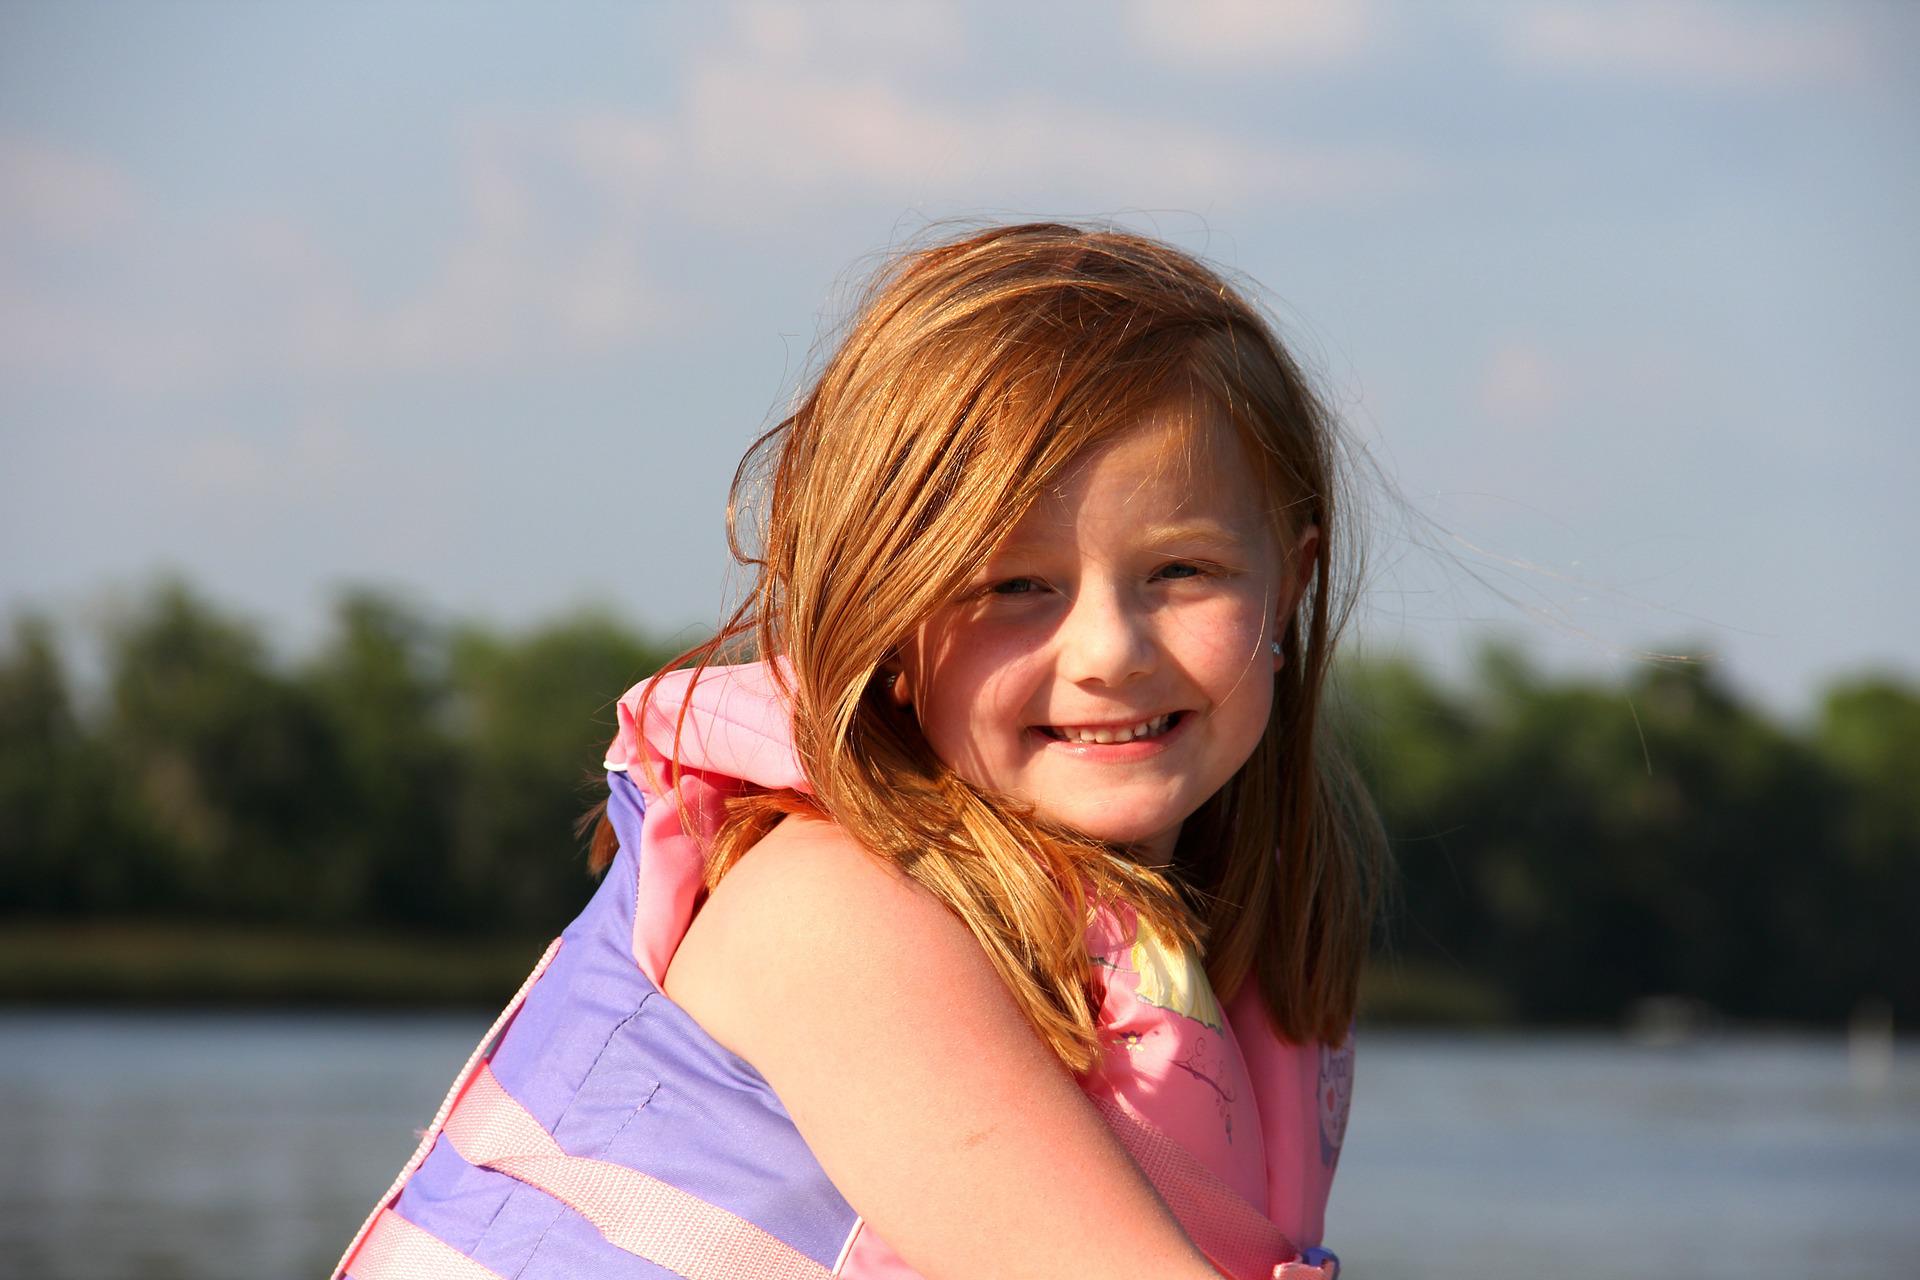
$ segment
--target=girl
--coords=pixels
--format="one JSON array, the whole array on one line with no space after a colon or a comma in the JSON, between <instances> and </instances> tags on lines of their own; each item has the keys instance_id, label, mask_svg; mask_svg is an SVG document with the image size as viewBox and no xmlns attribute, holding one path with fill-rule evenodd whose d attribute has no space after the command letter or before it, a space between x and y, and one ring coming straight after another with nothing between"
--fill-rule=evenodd
<instances>
[{"instance_id":1,"label":"girl","mask_svg":"<svg viewBox=\"0 0 1920 1280\"><path fill-rule=\"evenodd\" d=\"M511 1276L1331 1277L1336 1263L1316 1245L1345 1119L1352 1019L1377 845L1365 800L1327 747L1318 712L1337 624L1334 436L1328 419L1260 314L1210 270L1164 244L1114 231L1031 225L997 228L900 257L875 281L846 337L796 411L759 441L736 477L732 514L747 506L756 459L772 462L760 528L754 592L715 639L622 698L594 855L611 872L475 1053L423 1142L336 1272L360 1279Z\"/></svg>"}]
</instances>

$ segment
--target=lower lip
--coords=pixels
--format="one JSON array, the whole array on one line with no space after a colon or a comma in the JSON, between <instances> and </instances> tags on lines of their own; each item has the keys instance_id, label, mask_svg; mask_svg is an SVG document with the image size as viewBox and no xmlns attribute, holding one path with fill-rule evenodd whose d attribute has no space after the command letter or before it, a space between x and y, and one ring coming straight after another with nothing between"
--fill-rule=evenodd
<instances>
[{"instance_id":1,"label":"lower lip","mask_svg":"<svg viewBox=\"0 0 1920 1280\"><path fill-rule=\"evenodd\" d=\"M1103 762L1120 763L1148 758L1163 751L1183 733L1194 717L1191 712L1181 715L1173 725L1157 736L1120 743L1084 743L1055 738L1036 728L1028 731L1042 746L1052 751L1070 753L1077 758Z\"/></svg>"}]
</instances>

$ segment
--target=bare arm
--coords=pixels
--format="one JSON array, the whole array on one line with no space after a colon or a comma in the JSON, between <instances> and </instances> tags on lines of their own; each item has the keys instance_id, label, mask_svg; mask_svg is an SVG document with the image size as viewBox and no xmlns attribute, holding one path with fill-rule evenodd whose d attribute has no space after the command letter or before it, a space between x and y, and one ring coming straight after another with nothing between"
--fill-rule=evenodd
<instances>
[{"instance_id":1,"label":"bare arm","mask_svg":"<svg viewBox=\"0 0 1920 1280\"><path fill-rule=\"evenodd\" d=\"M789 818L732 869L697 916L666 974L666 993L768 1080L833 1182L879 1234L929 1280L979 1276L1069 1279L1121 1275L1219 1280L1068 1075L1029 1027L971 934L943 905L911 880L860 850L838 827Z\"/></svg>"}]
</instances>

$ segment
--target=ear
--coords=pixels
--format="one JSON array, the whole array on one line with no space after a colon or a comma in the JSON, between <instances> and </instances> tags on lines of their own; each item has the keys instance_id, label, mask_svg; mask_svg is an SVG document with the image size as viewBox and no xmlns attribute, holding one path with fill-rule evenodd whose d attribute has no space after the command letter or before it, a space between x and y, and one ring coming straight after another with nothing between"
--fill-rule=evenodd
<instances>
[{"instance_id":1,"label":"ear","mask_svg":"<svg viewBox=\"0 0 1920 1280\"><path fill-rule=\"evenodd\" d=\"M1284 636L1315 574L1321 542L1321 532L1318 526L1310 524L1302 528L1292 547L1286 550L1280 576L1281 588L1276 610L1273 664L1276 672L1285 664L1285 655L1280 650L1280 637Z\"/></svg>"},{"instance_id":2,"label":"ear","mask_svg":"<svg viewBox=\"0 0 1920 1280\"><path fill-rule=\"evenodd\" d=\"M912 693L908 679L902 665L895 661L882 665L881 676L886 689L888 698L898 707L902 709L910 708L912 704Z\"/></svg>"}]
</instances>

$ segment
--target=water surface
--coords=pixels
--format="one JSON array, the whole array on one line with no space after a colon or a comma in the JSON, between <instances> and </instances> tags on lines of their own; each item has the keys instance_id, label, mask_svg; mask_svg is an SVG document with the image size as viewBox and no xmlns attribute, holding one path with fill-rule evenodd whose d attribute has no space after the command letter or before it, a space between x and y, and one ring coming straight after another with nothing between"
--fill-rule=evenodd
<instances>
[{"instance_id":1,"label":"water surface","mask_svg":"<svg viewBox=\"0 0 1920 1280\"><path fill-rule=\"evenodd\" d=\"M1329 1217L1329 1236L1355 1280L1426 1280L1447 1275L1580 1280L1644 1273L1709 1280L1817 1274L1827 1280L1920 1275L1920 1043L1902 1042L1884 1081L1859 1080L1839 1039L1739 1036L1656 1050L1601 1036L1372 1034L1362 1039L1351 1127ZM233 1280L323 1275L406 1156L489 1019L485 1014L289 1016L0 1012L0 1273L47 1280Z\"/></svg>"}]
</instances>

